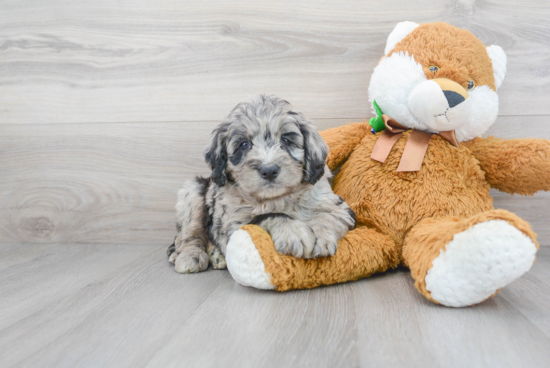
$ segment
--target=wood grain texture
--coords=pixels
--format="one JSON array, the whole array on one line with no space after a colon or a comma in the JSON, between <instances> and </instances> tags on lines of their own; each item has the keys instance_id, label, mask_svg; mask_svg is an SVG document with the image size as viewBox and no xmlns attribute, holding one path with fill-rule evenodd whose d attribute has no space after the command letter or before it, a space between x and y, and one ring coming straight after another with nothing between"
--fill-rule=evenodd
<instances>
[{"instance_id":1,"label":"wood grain texture","mask_svg":"<svg viewBox=\"0 0 550 368\"><path fill-rule=\"evenodd\" d=\"M0 121L5 124L185 121L216 120L245 97L260 92L275 93L303 107L304 113L313 118L363 118L369 115L367 89L371 73L383 53L386 38L398 21L409 20L420 22L444 21L470 30L486 44L500 44L508 54L508 74L500 91L502 115L549 115L550 109L547 98L550 93L550 28L547 21L550 5L547 0L496 0L362 1L258 1L254 0L193 2L186 0L72 2L64 0L7 0L0 3Z\"/></svg>"},{"instance_id":2,"label":"wood grain texture","mask_svg":"<svg viewBox=\"0 0 550 368\"><path fill-rule=\"evenodd\" d=\"M172 240L175 232L175 204L177 192L185 180L209 173L202 155L210 134L218 122L199 122L195 123L63 124L15 125L0 125L0 175L2 182L0 189L0 242L102 242L106 243L127 242L150 242L165 243ZM335 121L325 121L321 126L342 124Z\"/></svg>"},{"instance_id":3,"label":"wood grain texture","mask_svg":"<svg viewBox=\"0 0 550 368\"><path fill-rule=\"evenodd\" d=\"M0 259L7 262L0 269L0 296L0 367L213 367L336 367L547 367L549 359L550 329L550 247L539 251L537 262L529 273L501 291L496 297L478 306L456 309L433 305L415 291L409 273L401 269L355 282L310 290L281 293L255 290L237 285L227 271L209 271L196 275L176 274L165 259L164 246L126 244L97 245L81 244L1 244Z\"/></svg>"},{"instance_id":4,"label":"wood grain texture","mask_svg":"<svg viewBox=\"0 0 550 368\"><path fill-rule=\"evenodd\" d=\"M124 243L129 242L167 243L172 241L175 229L174 222L176 194L184 181L198 175L208 175L208 170L201 155L209 135L218 122L168 123L149 123L0 125L0 176L3 182L0 188L0 242ZM541 244L550 246L550 229L548 225L550 193L538 193L532 197L512 196L494 190L495 207L509 209L529 221L538 234ZM499 136L550 137L544 122L546 117L531 117L522 130L516 131L517 121L524 117L501 117L490 133ZM316 120L318 128L323 129L348 123L346 119L332 120Z\"/></svg>"}]
</instances>

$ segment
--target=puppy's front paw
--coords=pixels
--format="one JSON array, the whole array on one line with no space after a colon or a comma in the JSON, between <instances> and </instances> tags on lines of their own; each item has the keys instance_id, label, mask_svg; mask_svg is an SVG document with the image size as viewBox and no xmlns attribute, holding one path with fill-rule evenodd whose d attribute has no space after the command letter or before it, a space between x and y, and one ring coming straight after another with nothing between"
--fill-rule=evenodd
<instances>
[{"instance_id":1,"label":"puppy's front paw","mask_svg":"<svg viewBox=\"0 0 550 368\"><path fill-rule=\"evenodd\" d=\"M289 222L272 227L268 230L272 237L277 252L284 254L291 255L298 258L313 258L314 256L313 252L315 243L315 238L313 233L309 226L298 221L287 221Z\"/></svg>"},{"instance_id":2,"label":"puppy's front paw","mask_svg":"<svg viewBox=\"0 0 550 368\"><path fill-rule=\"evenodd\" d=\"M209 255L210 263L212 265L212 269L220 270L228 268L227 267L226 261L224 256L218 248L214 246L209 246L207 250Z\"/></svg>"},{"instance_id":3,"label":"puppy's front paw","mask_svg":"<svg viewBox=\"0 0 550 368\"><path fill-rule=\"evenodd\" d=\"M320 257L333 256L336 252L337 248L337 244L339 240L339 236L333 231L329 231L324 227L320 226L317 224L309 224L314 234L315 238L315 242L312 254L314 258Z\"/></svg>"},{"instance_id":4,"label":"puppy's front paw","mask_svg":"<svg viewBox=\"0 0 550 368\"><path fill-rule=\"evenodd\" d=\"M209 258L207 254L201 249L197 247L189 246L184 249L175 259L175 268L176 272L181 273L195 273L205 271L208 267L209 262Z\"/></svg>"}]
</instances>

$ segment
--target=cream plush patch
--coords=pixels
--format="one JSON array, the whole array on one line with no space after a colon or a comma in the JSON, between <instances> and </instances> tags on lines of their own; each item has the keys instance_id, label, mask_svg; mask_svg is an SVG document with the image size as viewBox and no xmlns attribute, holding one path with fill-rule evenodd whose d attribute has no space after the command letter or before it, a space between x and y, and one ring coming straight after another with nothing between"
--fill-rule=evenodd
<instances>
[{"instance_id":1,"label":"cream plush patch","mask_svg":"<svg viewBox=\"0 0 550 368\"><path fill-rule=\"evenodd\" d=\"M394 53L388 57L383 58L375 69L370 81L369 88L369 101L372 107L374 99L382 110L384 114L388 115L404 126L411 128L428 131L427 126L413 117L408 106L408 99L414 88L427 80L421 65L416 62L413 57L405 53ZM373 107L373 115L377 115Z\"/></svg>"},{"instance_id":2,"label":"cream plush patch","mask_svg":"<svg viewBox=\"0 0 550 368\"><path fill-rule=\"evenodd\" d=\"M245 230L239 229L233 233L227 245L226 252L226 257L227 267L232 276L239 284L260 289L270 290L274 290L275 286L270 281L270 275L266 272L264 264L256 247L249 234Z\"/></svg>"},{"instance_id":3,"label":"cream plush patch","mask_svg":"<svg viewBox=\"0 0 550 368\"><path fill-rule=\"evenodd\" d=\"M394 28L388 37L384 53L386 56L396 45L399 42L420 25L416 23L409 21L405 21L397 24Z\"/></svg>"},{"instance_id":4,"label":"cream plush patch","mask_svg":"<svg viewBox=\"0 0 550 368\"><path fill-rule=\"evenodd\" d=\"M537 248L530 238L504 220L492 220L476 224L467 230L455 235L453 239L433 262L425 278L427 290L431 293L431 297L438 302L446 306L461 307L480 303L528 271L533 264Z\"/></svg>"},{"instance_id":5,"label":"cream plush patch","mask_svg":"<svg viewBox=\"0 0 550 368\"><path fill-rule=\"evenodd\" d=\"M495 45L487 46L487 51L491 59L494 71L495 85L497 89L501 86L505 76L507 69L507 57L503 49L499 46Z\"/></svg>"}]
</instances>

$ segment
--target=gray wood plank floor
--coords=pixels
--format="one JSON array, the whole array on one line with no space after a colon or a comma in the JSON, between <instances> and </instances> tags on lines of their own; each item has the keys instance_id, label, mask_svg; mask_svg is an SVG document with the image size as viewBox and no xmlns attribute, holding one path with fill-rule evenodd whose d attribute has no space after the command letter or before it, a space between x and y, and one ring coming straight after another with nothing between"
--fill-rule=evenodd
<instances>
[{"instance_id":1,"label":"gray wood plank floor","mask_svg":"<svg viewBox=\"0 0 550 368\"><path fill-rule=\"evenodd\" d=\"M415 291L409 273L401 269L355 282L310 290L281 293L260 291L243 287L235 283L227 271L209 271L196 275L178 275L166 262L163 245L133 244L91 245L87 244L2 244L0 250L0 366L7 367L390 367L549 367L550 361L550 248L541 249L537 261L530 272L503 290L494 298L478 306L460 309L441 307L428 302Z\"/></svg>"}]
</instances>

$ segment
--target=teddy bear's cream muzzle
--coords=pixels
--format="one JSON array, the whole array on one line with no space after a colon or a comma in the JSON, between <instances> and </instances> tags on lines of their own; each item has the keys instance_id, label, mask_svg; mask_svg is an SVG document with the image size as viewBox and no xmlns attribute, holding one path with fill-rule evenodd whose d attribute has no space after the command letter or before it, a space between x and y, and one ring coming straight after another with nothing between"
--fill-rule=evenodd
<instances>
[{"instance_id":1,"label":"teddy bear's cream muzzle","mask_svg":"<svg viewBox=\"0 0 550 368\"><path fill-rule=\"evenodd\" d=\"M408 105L410 110L414 116L428 127L436 132L453 130L459 127L462 121L461 116L467 113L469 94L462 86L455 82L445 78L439 78L425 81L416 86L411 93L408 100Z\"/></svg>"}]
</instances>

